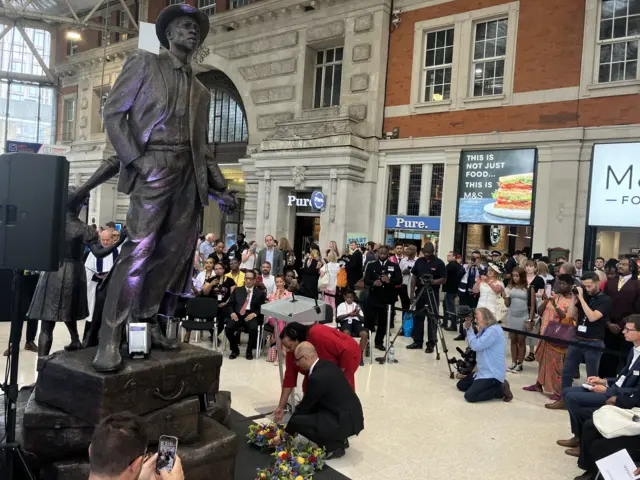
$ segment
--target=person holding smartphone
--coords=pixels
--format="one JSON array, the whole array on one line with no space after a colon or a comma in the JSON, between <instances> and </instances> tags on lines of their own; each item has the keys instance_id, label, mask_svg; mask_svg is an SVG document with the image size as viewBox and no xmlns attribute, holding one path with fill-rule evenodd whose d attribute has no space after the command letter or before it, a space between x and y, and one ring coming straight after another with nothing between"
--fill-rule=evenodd
<instances>
[{"instance_id":1,"label":"person holding smartphone","mask_svg":"<svg viewBox=\"0 0 640 480\"><path fill-rule=\"evenodd\" d=\"M89 450L90 471L88 480L185 480L181 459L173 450L173 464L170 471L166 469L158 470L158 454L151 455L146 453L149 445L148 428L144 420L137 416L129 413L111 414L102 420L94 431Z\"/></svg>"},{"instance_id":2,"label":"person holding smartphone","mask_svg":"<svg viewBox=\"0 0 640 480\"><path fill-rule=\"evenodd\" d=\"M253 270L255 267L257 255L257 241L251 241L248 248L243 251L241 255L241 259L240 270L245 273L248 270Z\"/></svg>"}]
</instances>

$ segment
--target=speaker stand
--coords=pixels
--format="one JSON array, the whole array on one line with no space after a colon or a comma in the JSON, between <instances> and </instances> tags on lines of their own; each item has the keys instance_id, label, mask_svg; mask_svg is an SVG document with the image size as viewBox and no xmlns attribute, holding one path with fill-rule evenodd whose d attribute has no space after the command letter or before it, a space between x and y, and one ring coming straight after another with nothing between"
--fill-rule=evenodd
<instances>
[{"instance_id":1,"label":"speaker stand","mask_svg":"<svg viewBox=\"0 0 640 480\"><path fill-rule=\"evenodd\" d=\"M24 273L19 271L14 271L12 286L11 320L9 356L7 360L7 375L1 388L5 396L5 409L7 413L5 420L5 442L0 445L0 451L5 455L6 479L20 478L14 475L16 468L21 466L24 473L29 480L35 480L25 460L24 453L20 444L16 442L17 404L19 390L18 385L18 373L19 353L24 320L19 317L21 294L20 276Z\"/></svg>"}]
</instances>

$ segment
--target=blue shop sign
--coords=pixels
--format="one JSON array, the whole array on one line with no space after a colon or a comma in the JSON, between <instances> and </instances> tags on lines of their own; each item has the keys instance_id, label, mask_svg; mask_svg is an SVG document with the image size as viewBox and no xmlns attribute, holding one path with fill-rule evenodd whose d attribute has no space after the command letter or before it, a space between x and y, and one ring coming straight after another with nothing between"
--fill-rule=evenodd
<instances>
[{"instance_id":1,"label":"blue shop sign","mask_svg":"<svg viewBox=\"0 0 640 480\"><path fill-rule=\"evenodd\" d=\"M401 216L386 216L385 227L388 229L422 231L440 231L440 217Z\"/></svg>"}]
</instances>

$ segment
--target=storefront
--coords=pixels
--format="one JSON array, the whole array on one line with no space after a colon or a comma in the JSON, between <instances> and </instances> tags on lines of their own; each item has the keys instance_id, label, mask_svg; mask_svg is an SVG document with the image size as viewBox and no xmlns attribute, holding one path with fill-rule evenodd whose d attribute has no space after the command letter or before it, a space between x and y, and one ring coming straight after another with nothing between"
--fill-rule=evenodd
<instances>
[{"instance_id":1,"label":"storefront","mask_svg":"<svg viewBox=\"0 0 640 480\"><path fill-rule=\"evenodd\" d=\"M533 227L533 207L535 200L536 149L490 150L461 151L458 184L457 211L454 246L454 250L462 252L466 258L475 250L488 253L492 250L512 253L516 250L522 250L530 256Z\"/></svg>"},{"instance_id":2,"label":"storefront","mask_svg":"<svg viewBox=\"0 0 640 480\"><path fill-rule=\"evenodd\" d=\"M403 216L393 215L388 215L385 219L385 243L388 245L395 245L399 244L408 245L414 245L419 249L423 247L427 241L433 243L437 250L440 226L440 217Z\"/></svg>"},{"instance_id":3,"label":"storefront","mask_svg":"<svg viewBox=\"0 0 640 480\"><path fill-rule=\"evenodd\" d=\"M585 263L590 267L596 257L617 258L627 255L637 255L640 247L640 143L611 143L607 144L596 144L593 149L590 174L588 211L584 251Z\"/></svg>"},{"instance_id":4,"label":"storefront","mask_svg":"<svg viewBox=\"0 0 640 480\"><path fill-rule=\"evenodd\" d=\"M311 244L319 244L321 228L321 213L326 209L326 198L321 190L315 190L313 191L293 191L288 194L287 199L287 206L291 211L295 213L293 245L294 252L299 263Z\"/></svg>"}]
</instances>

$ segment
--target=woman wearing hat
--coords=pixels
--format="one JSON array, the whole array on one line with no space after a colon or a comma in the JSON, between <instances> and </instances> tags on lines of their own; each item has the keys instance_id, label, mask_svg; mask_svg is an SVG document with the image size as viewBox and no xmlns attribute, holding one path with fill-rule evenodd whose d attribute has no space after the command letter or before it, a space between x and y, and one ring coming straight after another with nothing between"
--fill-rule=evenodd
<instances>
[{"instance_id":1,"label":"woman wearing hat","mask_svg":"<svg viewBox=\"0 0 640 480\"><path fill-rule=\"evenodd\" d=\"M504 289L503 285L500 279L501 270L496 264L490 264L486 274L477 278L472 292L479 295L477 308L481 307L486 308L495 316L497 316L497 301Z\"/></svg>"}]
</instances>

